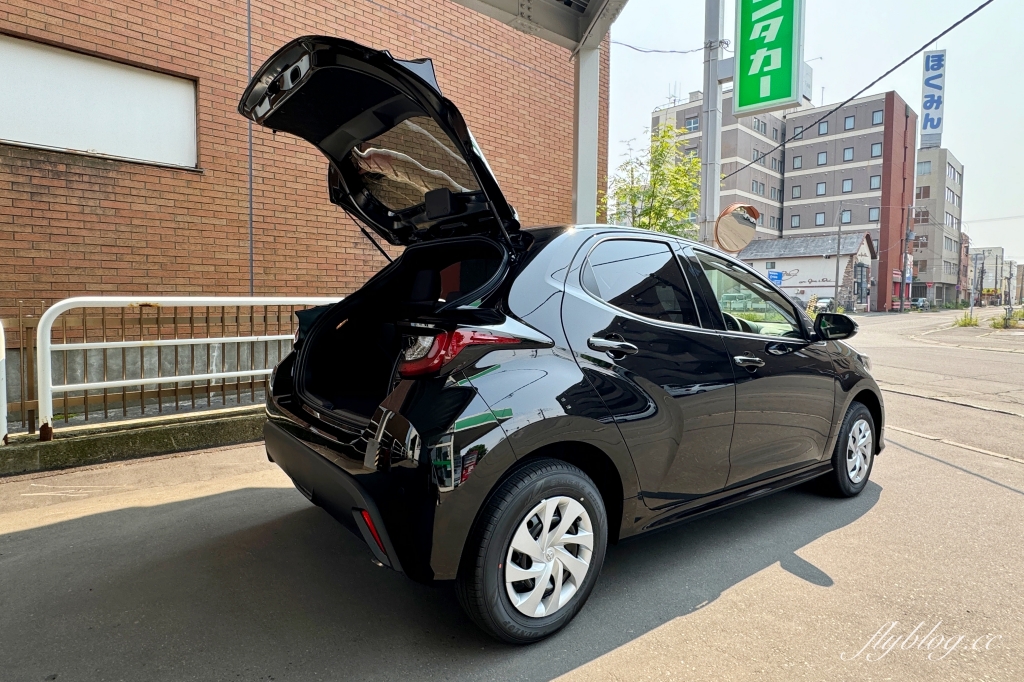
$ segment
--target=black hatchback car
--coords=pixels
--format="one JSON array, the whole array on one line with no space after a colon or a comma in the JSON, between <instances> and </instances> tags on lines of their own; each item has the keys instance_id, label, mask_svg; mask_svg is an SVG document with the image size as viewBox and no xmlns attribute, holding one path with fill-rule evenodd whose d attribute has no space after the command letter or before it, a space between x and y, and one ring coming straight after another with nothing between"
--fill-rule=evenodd
<instances>
[{"instance_id":1,"label":"black hatchback car","mask_svg":"<svg viewBox=\"0 0 1024 682\"><path fill-rule=\"evenodd\" d=\"M442 96L429 60L407 62L345 40L306 36L284 46L259 70L242 97L239 111L259 125L305 138L329 159L329 198L390 244L406 246L402 255L339 304L302 313L295 346L272 375L265 439L269 457L287 473L301 492L363 538L376 561L420 581L455 580L461 605L479 626L506 642L529 643L559 630L582 608L597 580L608 544L823 476L840 495L855 496L866 486L875 455L884 447L882 399L865 357L841 341L857 331L854 321L824 312L813 322L772 283L742 263L707 247L658 233L600 225L522 229L457 108Z\"/></svg>"}]
</instances>

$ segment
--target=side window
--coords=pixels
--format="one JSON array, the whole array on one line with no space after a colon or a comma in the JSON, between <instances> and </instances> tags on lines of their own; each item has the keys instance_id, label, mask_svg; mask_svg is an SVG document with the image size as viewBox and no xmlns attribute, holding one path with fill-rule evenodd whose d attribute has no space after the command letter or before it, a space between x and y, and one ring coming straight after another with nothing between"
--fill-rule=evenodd
<instances>
[{"instance_id":1,"label":"side window","mask_svg":"<svg viewBox=\"0 0 1024 682\"><path fill-rule=\"evenodd\" d=\"M786 298L771 288L752 272L729 261L699 250L695 252L708 279L723 316L723 322L730 331L746 332L771 336L802 337L801 328L792 305Z\"/></svg>"},{"instance_id":2,"label":"side window","mask_svg":"<svg viewBox=\"0 0 1024 682\"><path fill-rule=\"evenodd\" d=\"M610 240L600 243L590 254L582 272L583 287L596 297L614 306L637 315L661 321L700 326L693 298L675 256L665 243L635 240Z\"/></svg>"}]
</instances>

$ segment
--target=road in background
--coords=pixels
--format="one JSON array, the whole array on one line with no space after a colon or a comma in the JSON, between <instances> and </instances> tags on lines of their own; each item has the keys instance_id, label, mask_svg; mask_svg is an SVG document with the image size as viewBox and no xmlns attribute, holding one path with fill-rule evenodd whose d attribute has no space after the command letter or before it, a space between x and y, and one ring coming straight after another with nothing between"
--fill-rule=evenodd
<instances>
[{"instance_id":1,"label":"road in background","mask_svg":"<svg viewBox=\"0 0 1024 682\"><path fill-rule=\"evenodd\" d=\"M425 587L373 565L364 546L322 511L309 505L257 445L216 450L0 480L0 678L22 680L113 680L550 679L563 673L570 680L680 679L783 680L900 679L1023 679L1024 601L1020 600L1024 506L1024 464L977 452L982 449L1024 460L1021 414L1024 354L939 345L960 339L931 331L954 317L945 313L861 317L855 347L871 356L886 394L889 446L877 461L867 490L851 501L825 497L810 484L610 549L604 571L588 605L563 633L530 648L506 647L483 636L460 612L451 586ZM915 647L861 650L873 634L895 621L888 635L941 633L954 651L941 659ZM959 406L957 399L1004 412Z\"/></svg>"}]
</instances>

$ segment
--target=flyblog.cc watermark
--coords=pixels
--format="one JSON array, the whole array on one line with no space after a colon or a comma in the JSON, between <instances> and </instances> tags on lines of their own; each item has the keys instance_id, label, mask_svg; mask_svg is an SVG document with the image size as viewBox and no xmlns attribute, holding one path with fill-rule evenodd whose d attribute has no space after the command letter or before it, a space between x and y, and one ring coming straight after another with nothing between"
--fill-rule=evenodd
<instances>
[{"instance_id":1,"label":"flyblog.cc watermark","mask_svg":"<svg viewBox=\"0 0 1024 682\"><path fill-rule=\"evenodd\" d=\"M905 652L919 654L932 661L941 661L955 651L972 651L977 652L988 651L999 648L1003 636L989 633L981 636L950 634L940 628L942 624L941 619L928 631L927 624L923 621L908 632L906 626L901 628L898 621L886 621L863 645L858 652L842 652L839 657L846 662L860 659L870 662L880 661L893 652Z\"/></svg>"}]
</instances>

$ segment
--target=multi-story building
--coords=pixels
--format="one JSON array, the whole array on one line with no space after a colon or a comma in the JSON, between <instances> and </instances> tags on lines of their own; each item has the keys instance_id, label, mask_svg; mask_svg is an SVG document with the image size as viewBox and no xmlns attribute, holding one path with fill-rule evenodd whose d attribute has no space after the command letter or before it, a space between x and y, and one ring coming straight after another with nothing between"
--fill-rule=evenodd
<instances>
[{"instance_id":1,"label":"multi-story building","mask_svg":"<svg viewBox=\"0 0 1024 682\"><path fill-rule=\"evenodd\" d=\"M783 119L773 114L735 118L732 109L733 91L723 93L722 144L722 173L727 176L751 161L756 163L725 179L721 191L721 208L734 203L753 205L760 213L757 229L757 238L778 238L782 232L782 203L784 158L782 148L771 154L767 153L785 139L785 125ZM680 130L686 132L683 152L700 154L702 92L691 92L688 102L658 109L652 112L652 132L665 123L670 123Z\"/></svg>"},{"instance_id":2,"label":"multi-story building","mask_svg":"<svg viewBox=\"0 0 1024 682\"><path fill-rule=\"evenodd\" d=\"M993 305L1002 303L1007 275L1003 247L972 247L969 252L974 264L977 291L976 298L981 302Z\"/></svg>"},{"instance_id":3,"label":"multi-story building","mask_svg":"<svg viewBox=\"0 0 1024 682\"><path fill-rule=\"evenodd\" d=\"M1024 264L1018 264L1016 271L1016 282L1014 304L1024 304Z\"/></svg>"},{"instance_id":4,"label":"multi-story building","mask_svg":"<svg viewBox=\"0 0 1024 682\"><path fill-rule=\"evenodd\" d=\"M917 173L912 231L915 235L912 245L914 276L911 296L915 298L927 298L934 306L958 301L958 288L961 277L961 225L963 194L964 166L945 148L922 148L918 152L916 169Z\"/></svg>"},{"instance_id":5,"label":"multi-story building","mask_svg":"<svg viewBox=\"0 0 1024 682\"><path fill-rule=\"evenodd\" d=\"M723 94L722 173L721 206L739 202L753 205L761 213L756 239L847 233L869 233L874 244L870 283L872 310L892 310L899 300L906 246L904 240L914 202L915 158L917 115L895 91L857 99L820 121L834 107L796 108L778 116L771 114L735 118L732 112L732 91ZM672 105L652 111L652 130L668 122L687 132L682 151L700 154L702 94L694 91L686 103ZM788 137L794 138L779 149L773 149ZM902 293L910 298L909 283Z\"/></svg>"},{"instance_id":6,"label":"multi-story building","mask_svg":"<svg viewBox=\"0 0 1024 682\"><path fill-rule=\"evenodd\" d=\"M783 217L785 236L824 234L838 232L867 232L875 242L877 257L872 266L871 310L892 310L898 306L905 249L904 239L914 198L914 185L917 115L895 91L854 100L818 123L833 106L800 110L786 115L786 126L793 140L787 143L784 172L785 183ZM911 296L908 285L903 292L904 297Z\"/></svg>"}]
</instances>

